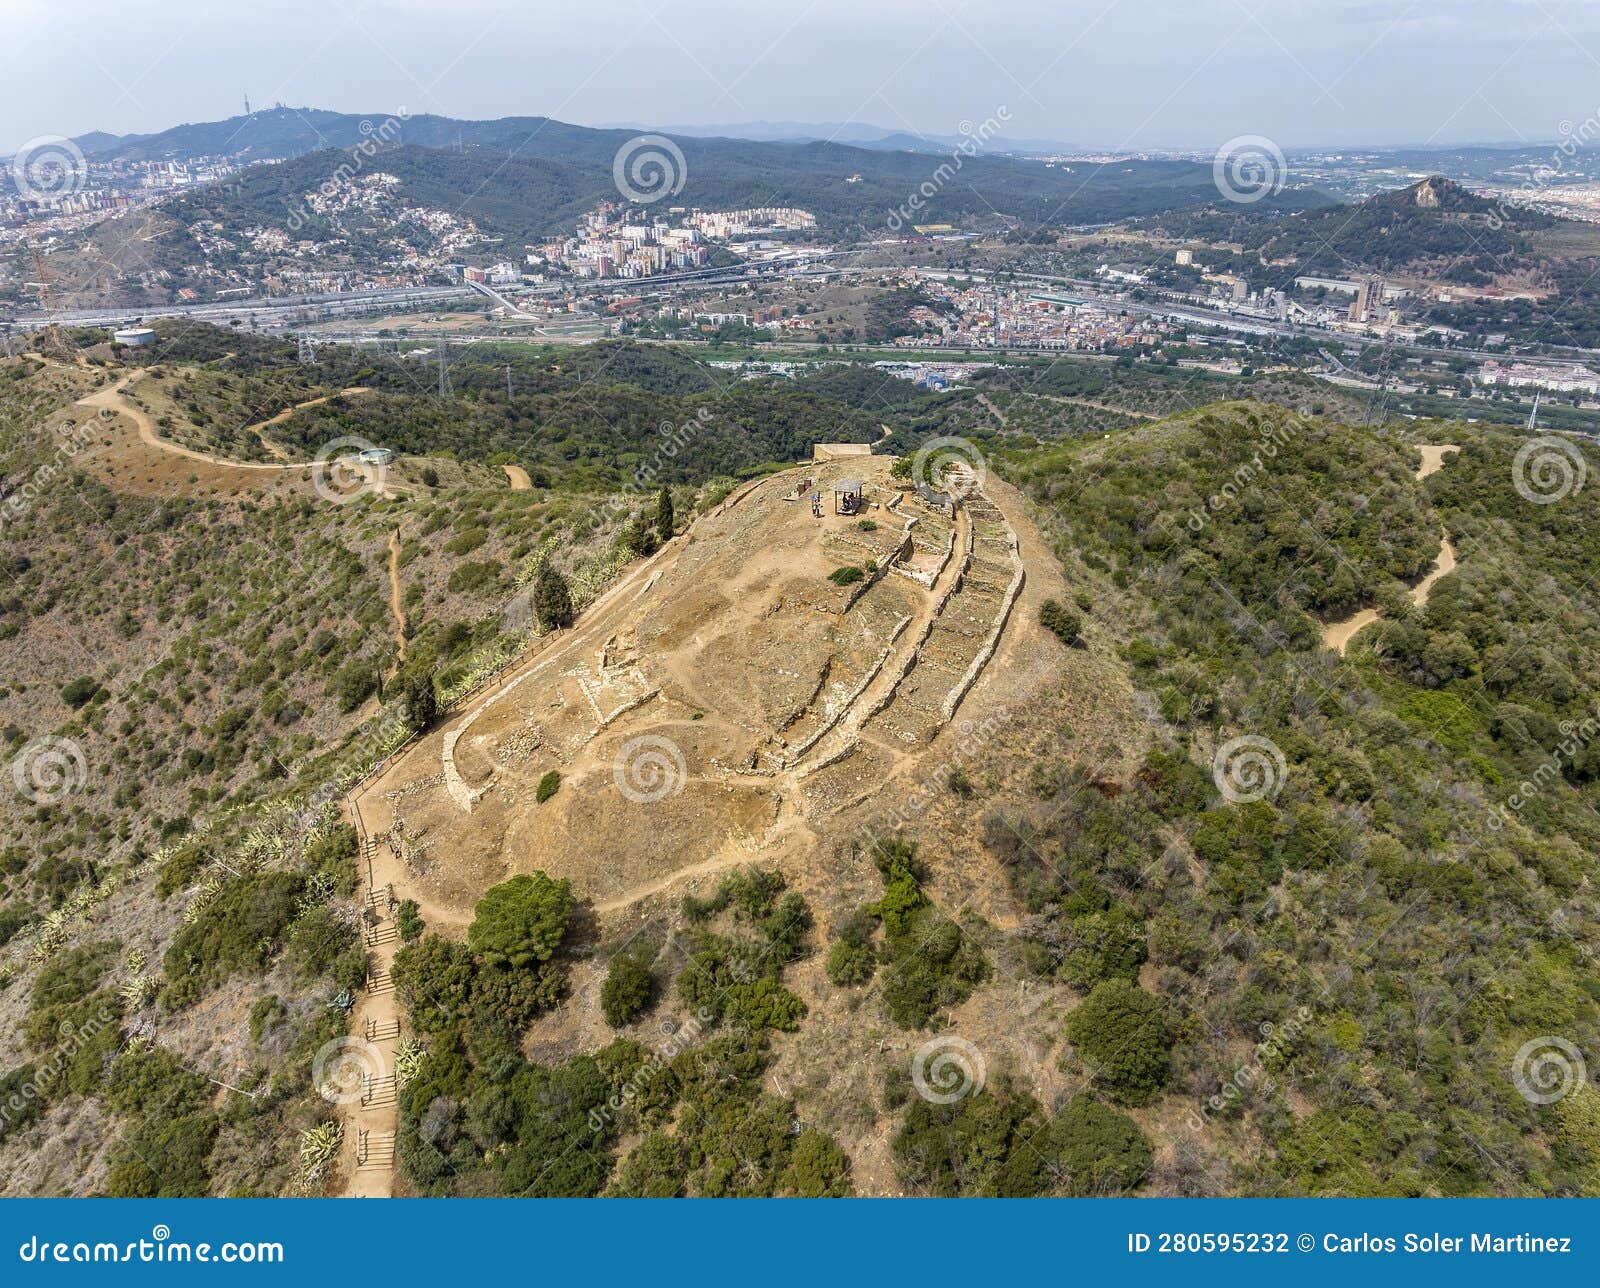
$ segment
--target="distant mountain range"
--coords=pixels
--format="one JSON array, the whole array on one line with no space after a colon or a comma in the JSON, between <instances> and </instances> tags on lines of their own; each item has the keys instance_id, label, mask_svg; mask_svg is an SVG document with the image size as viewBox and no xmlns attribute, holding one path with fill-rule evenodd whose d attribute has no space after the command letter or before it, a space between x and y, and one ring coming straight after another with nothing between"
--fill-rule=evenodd
<instances>
[{"instance_id":1,"label":"distant mountain range","mask_svg":"<svg viewBox=\"0 0 1600 1288\"><path fill-rule=\"evenodd\" d=\"M233 154L281 164L251 168L225 188L201 189L183 197L181 217L210 217L223 223L281 225L310 193L348 160L333 151L366 144L359 168L396 174L402 198L464 214L491 236L534 238L566 228L584 210L619 196L613 168L620 151L639 134L633 129L594 129L534 116L470 122L429 115L397 118L281 108L223 121L179 126L157 134L97 143L95 159L157 160ZM682 153L681 182L668 204L717 209L794 205L813 211L826 232L900 230L916 223L1015 220L1061 226L1103 223L1208 203L1217 197L1210 166L1188 161L1145 161L1047 166L1041 162L981 151L970 156L813 141L779 142L679 135L673 145ZM1280 194L1274 204L1284 210L1326 203L1322 195L1301 189Z\"/></svg>"},{"instance_id":2,"label":"distant mountain range","mask_svg":"<svg viewBox=\"0 0 1600 1288\"><path fill-rule=\"evenodd\" d=\"M382 114L342 114L317 109L276 107L218 122L179 125L156 134L117 135L97 130L73 140L94 159L185 160L198 156L241 153L259 159L280 159L325 147L352 146L367 136L359 130L363 120L373 129L388 117ZM630 135L648 132L683 138L709 138L778 143L830 142L872 150L928 152L947 152L967 142L967 135L890 129L866 123L754 122L722 125L642 125L629 122L599 130L624 130ZM515 133L558 123L537 117L514 117L491 121L468 121L423 114L405 119L404 140L423 146L444 147L506 143ZM995 153L1052 154L1067 150L1067 144L1051 141L1001 136L994 137L986 150Z\"/></svg>"},{"instance_id":3,"label":"distant mountain range","mask_svg":"<svg viewBox=\"0 0 1600 1288\"><path fill-rule=\"evenodd\" d=\"M718 137L775 142L827 141L880 150L947 151L962 145L968 136L960 134L941 134L902 129L894 130L865 123L748 122L744 123L708 125L671 125L658 127L662 133L687 137ZM1055 154L1072 150L1071 145L1056 141L1016 138L1003 134L992 139L988 150L1018 154Z\"/></svg>"}]
</instances>

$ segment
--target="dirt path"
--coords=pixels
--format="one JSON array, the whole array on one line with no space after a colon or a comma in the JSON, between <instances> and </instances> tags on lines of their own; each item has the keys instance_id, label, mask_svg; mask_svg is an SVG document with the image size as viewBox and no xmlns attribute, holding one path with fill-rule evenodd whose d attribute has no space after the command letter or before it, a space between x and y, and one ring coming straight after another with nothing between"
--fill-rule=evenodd
<instances>
[{"instance_id":1,"label":"dirt path","mask_svg":"<svg viewBox=\"0 0 1600 1288\"><path fill-rule=\"evenodd\" d=\"M524 490L530 490L532 485L530 477L525 469L521 467L507 464L503 468L508 480L511 489L515 491Z\"/></svg>"},{"instance_id":2,"label":"dirt path","mask_svg":"<svg viewBox=\"0 0 1600 1288\"><path fill-rule=\"evenodd\" d=\"M341 1197L393 1197L395 1175L394 1158L399 1116L397 1097L396 1056L401 1037L402 1016L391 978L394 956L400 945L393 911L405 896L405 865L389 845L389 838L368 835L359 806L352 806L352 819L361 838L362 935L369 959L368 985L358 993L351 1014L346 1050L351 1064L369 1075L336 1109L345 1131L339 1169L344 1181Z\"/></svg>"},{"instance_id":3,"label":"dirt path","mask_svg":"<svg viewBox=\"0 0 1600 1288\"><path fill-rule=\"evenodd\" d=\"M994 416L1003 429L1007 423L1007 417L990 398L987 394L979 393L976 400Z\"/></svg>"},{"instance_id":4,"label":"dirt path","mask_svg":"<svg viewBox=\"0 0 1600 1288\"><path fill-rule=\"evenodd\" d=\"M139 377L136 373L121 377L111 385L76 400L76 406L97 410L104 409L129 416L137 427L140 441L152 449L209 465L256 474L265 473L275 474L310 470L310 462L244 462L186 447L161 436L151 416L128 397L126 390ZM280 420L310 402L290 409L272 419ZM322 402L339 395L329 395L312 402ZM262 427L273 422L262 422Z\"/></svg>"},{"instance_id":5,"label":"dirt path","mask_svg":"<svg viewBox=\"0 0 1600 1288\"><path fill-rule=\"evenodd\" d=\"M1375 608L1366 608L1340 621L1324 625L1321 644L1343 656L1351 640L1361 631L1378 620L1380 615ZM1433 586L1457 567L1457 552L1447 533L1442 533L1440 551L1431 569L1410 591L1411 601L1419 607L1426 605ZM1446 454L1460 451L1459 445L1454 444L1418 445L1421 462L1414 476L1420 481L1442 468Z\"/></svg>"},{"instance_id":6,"label":"dirt path","mask_svg":"<svg viewBox=\"0 0 1600 1288\"><path fill-rule=\"evenodd\" d=\"M1018 391L1025 396L1062 404L1084 406L1139 419L1153 421L1163 419L1162 414L1143 411L1114 405L1090 398L1041 394L1024 391Z\"/></svg>"},{"instance_id":7,"label":"dirt path","mask_svg":"<svg viewBox=\"0 0 1600 1288\"><path fill-rule=\"evenodd\" d=\"M388 547L388 576L391 613L394 619L397 648L396 671L406 656L408 621L404 610L399 565L401 550L400 532L397 527L390 535Z\"/></svg>"},{"instance_id":8,"label":"dirt path","mask_svg":"<svg viewBox=\"0 0 1600 1288\"><path fill-rule=\"evenodd\" d=\"M309 467L305 463L285 464L239 462L186 447L160 436L151 416L128 397L124 390L138 378L131 374L119 379L111 385L77 400L75 405L96 410L105 409L126 415L136 424L141 442L150 448L202 463L246 471L282 472L286 470L303 470Z\"/></svg>"},{"instance_id":9,"label":"dirt path","mask_svg":"<svg viewBox=\"0 0 1600 1288\"><path fill-rule=\"evenodd\" d=\"M266 431L270 426L287 420L300 410L320 405L337 398L370 393L371 388L363 386L344 388L337 393L322 396L299 403L287 408L270 418L247 427L247 432L254 434L269 453L280 460L289 460L286 450L267 436Z\"/></svg>"}]
</instances>

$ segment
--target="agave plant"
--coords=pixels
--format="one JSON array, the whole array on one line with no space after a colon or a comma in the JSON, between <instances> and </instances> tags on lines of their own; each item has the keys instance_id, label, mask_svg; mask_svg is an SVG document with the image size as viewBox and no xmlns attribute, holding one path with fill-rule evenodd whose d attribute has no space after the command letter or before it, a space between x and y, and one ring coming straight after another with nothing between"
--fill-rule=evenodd
<instances>
[{"instance_id":1,"label":"agave plant","mask_svg":"<svg viewBox=\"0 0 1600 1288\"><path fill-rule=\"evenodd\" d=\"M402 1040L396 1048L395 1061L396 1089L402 1089L419 1072L426 1049L414 1038L409 1037Z\"/></svg>"},{"instance_id":2,"label":"agave plant","mask_svg":"<svg viewBox=\"0 0 1600 1288\"><path fill-rule=\"evenodd\" d=\"M138 974L127 977L120 986L119 994L123 1002L125 1011L130 1012L141 1010L153 1001L157 993L158 981L153 975Z\"/></svg>"},{"instance_id":3,"label":"agave plant","mask_svg":"<svg viewBox=\"0 0 1600 1288\"><path fill-rule=\"evenodd\" d=\"M299 1151L303 1175L309 1176L331 1163L337 1156L343 1142L344 1128L342 1123L328 1120L302 1133Z\"/></svg>"},{"instance_id":4,"label":"agave plant","mask_svg":"<svg viewBox=\"0 0 1600 1288\"><path fill-rule=\"evenodd\" d=\"M182 914L183 924L192 924L200 915L208 904L213 901L221 890L222 882L220 877L214 874L206 878L195 897Z\"/></svg>"}]
</instances>

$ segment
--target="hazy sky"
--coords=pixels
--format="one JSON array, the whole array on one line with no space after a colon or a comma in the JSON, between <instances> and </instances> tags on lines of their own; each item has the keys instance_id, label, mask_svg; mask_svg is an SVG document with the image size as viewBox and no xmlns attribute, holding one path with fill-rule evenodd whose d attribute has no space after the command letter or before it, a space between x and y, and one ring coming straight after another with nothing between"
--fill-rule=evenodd
<instances>
[{"instance_id":1,"label":"hazy sky","mask_svg":"<svg viewBox=\"0 0 1600 1288\"><path fill-rule=\"evenodd\" d=\"M1600 110L1600 0L1063 0L985 3L981 0L595 0L519 3L503 0L239 0L0 0L0 152L43 134L152 132L183 121L216 119L240 113L243 99L371 113L406 110L477 118L530 113L586 124L853 120L944 135L1008 109L1007 135L1115 147L1207 147L1243 133L1264 134L1285 147L1345 143L1549 140Z\"/></svg>"}]
</instances>

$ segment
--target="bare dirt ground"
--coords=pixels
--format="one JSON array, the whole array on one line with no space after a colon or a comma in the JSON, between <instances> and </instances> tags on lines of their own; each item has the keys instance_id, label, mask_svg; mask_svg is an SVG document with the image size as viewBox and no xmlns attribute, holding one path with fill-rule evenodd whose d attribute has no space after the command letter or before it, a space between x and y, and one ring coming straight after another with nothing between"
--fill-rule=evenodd
<instances>
[{"instance_id":1,"label":"bare dirt ground","mask_svg":"<svg viewBox=\"0 0 1600 1288\"><path fill-rule=\"evenodd\" d=\"M507 464L503 467L511 490L530 490L532 485L530 478L526 470L522 467Z\"/></svg>"},{"instance_id":2,"label":"bare dirt ground","mask_svg":"<svg viewBox=\"0 0 1600 1288\"><path fill-rule=\"evenodd\" d=\"M126 391L139 377L131 373L79 399L75 406L93 412L109 441L85 461L119 489L146 496L164 496L248 492L310 493L314 486L311 466L237 462L211 456L160 437L151 416L133 402Z\"/></svg>"},{"instance_id":3,"label":"bare dirt ground","mask_svg":"<svg viewBox=\"0 0 1600 1288\"><path fill-rule=\"evenodd\" d=\"M1358 633L1379 619L1378 610L1367 607L1339 621L1325 625L1322 634L1323 646L1343 656L1349 644ZM1419 606L1425 605L1433 587L1439 579L1453 571L1457 565L1457 554L1448 534L1441 534L1440 551L1431 569L1410 591L1412 602ZM1414 476L1421 481L1442 468L1446 454L1461 450L1457 444L1417 445L1422 460Z\"/></svg>"},{"instance_id":4,"label":"bare dirt ground","mask_svg":"<svg viewBox=\"0 0 1600 1288\"><path fill-rule=\"evenodd\" d=\"M246 491L258 494L285 493L305 494L316 490L313 465L303 462L243 462L202 452L161 436L153 417L129 395L142 375L133 371L78 399L75 406L93 412L111 440L87 461L120 489L142 495L237 494ZM343 396L371 392L360 386L301 403L251 428L277 456L284 453L265 436L265 428L305 408ZM387 480L382 485L385 492L396 490Z\"/></svg>"},{"instance_id":5,"label":"bare dirt ground","mask_svg":"<svg viewBox=\"0 0 1600 1288\"><path fill-rule=\"evenodd\" d=\"M799 466L736 494L622 579L569 630L555 635L358 790L354 807L366 832L399 836L399 856L377 847L375 886L417 900L430 931L461 937L486 886L535 868L571 880L603 953L575 967L573 994L526 1039L541 1058L601 1047L614 1035L598 1014L605 950L672 921L681 896L711 890L730 867L754 863L778 868L815 910L819 944L835 921L881 889L874 869L850 844L898 829L923 842L935 899L963 922L1014 925L1016 910L977 824L988 804L1024 791L1028 767L1043 753L1097 755L1116 773L1144 749L1103 744L1099 731L1138 726L1137 702L1123 675L1094 649L1069 651L1036 624L1041 601L1067 593L1056 563L1013 489L991 478L951 517L892 487L886 458ZM875 1020L876 1002L828 985L817 953L785 976L811 1010L799 1033L778 1037L772 1089L796 1096L804 1117L836 1135L854 1158L857 1187L866 1194L896 1191L887 1141L870 1112L886 1068L926 1039ZM1060 1082L1060 1017L1071 995L1044 985L1019 1002L1013 982L993 983L945 1019L1045 1092ZM865 515L812 517L808 496L846 474L865 478L872 505ZM924 580L890 570L841 588L826 577L839 566L885 567L910 530ZM973 804L943 788L952 766L972 776L985 800ZM539 779L552 768L561 774L560 790L542 805L533 796ZM391 993L372 1001L398 1020ZM654 1016L634 1036L655 1041Z\"/></svg>"}]
</instances>

